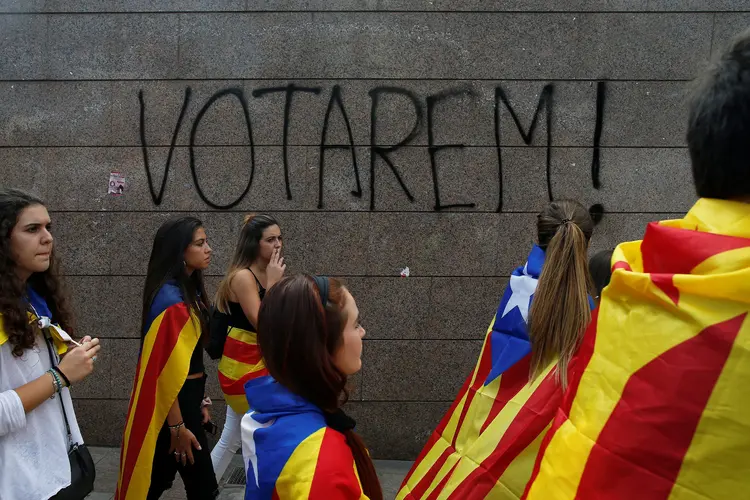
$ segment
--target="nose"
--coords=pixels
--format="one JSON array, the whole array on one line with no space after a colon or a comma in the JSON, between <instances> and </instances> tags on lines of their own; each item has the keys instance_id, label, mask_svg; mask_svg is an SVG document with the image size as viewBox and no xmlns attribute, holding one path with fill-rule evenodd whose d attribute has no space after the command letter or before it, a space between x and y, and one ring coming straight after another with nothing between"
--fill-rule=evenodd
<instances>
[{"instance_id":1,"label":"nose","mask_svg":"<svg viewBox=\"0 0 750 500\"><path fill-rule=\"evenodd\" d=\"M364 338L365 334L366 336L366 331L364 327L361 327L361 338Z\"/></svg>"},{"instance_id":2,"label":"nose","mask_svg":"<svg viewBox=\"0 0 750 500\"><path fill-rule=\"evenodd\" d=\"M54 239L53 235L50 232L50 231L45 228L43 229L42 230L42 236L41 240L42 244L51 244Z\"/></svg>"},{"instance_id":3,"label":"nose","mask_svg":"<svg viewBox=\"0 0 750 500\"><path fill-rule=\"evenodd\" d=\"M207 243L206 246L206 252L207 254L211 254L212 253L212 249Z\"/></svg>"}]
</instances>

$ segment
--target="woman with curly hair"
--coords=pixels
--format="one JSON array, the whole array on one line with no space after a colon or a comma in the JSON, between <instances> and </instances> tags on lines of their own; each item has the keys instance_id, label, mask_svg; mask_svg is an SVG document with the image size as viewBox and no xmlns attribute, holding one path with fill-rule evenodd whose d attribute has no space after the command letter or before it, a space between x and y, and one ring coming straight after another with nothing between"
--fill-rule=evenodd
<instances>
[{"instance_id":1,"label":"woman with curly hair","mask_svg":"<svg viewBox=\"0 0 750 500\"><path fill-rule=\"evenodd\" d=\"M84 336L79 346L69 349L68 344L74 344L67 332L73 332L73 316L60 280L51 231L50 217L42 201L22 191L11 189L0 191L0 465L0 498L7 500L39 498L76 498L66 491L71 484L71 468L68 458L70 444L83 444L68 388L93 373L95 355L100 351L99 340Z\"/></svg>"}]
</instances>

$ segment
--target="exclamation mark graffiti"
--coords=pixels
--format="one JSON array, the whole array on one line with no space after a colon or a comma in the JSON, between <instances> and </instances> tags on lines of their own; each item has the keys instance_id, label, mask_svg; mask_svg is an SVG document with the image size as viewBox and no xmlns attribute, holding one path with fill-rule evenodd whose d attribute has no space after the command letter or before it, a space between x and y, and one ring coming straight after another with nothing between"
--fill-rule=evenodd
<instances>
[{"instance_id":1,"label":"exclamation mark graffiti","mask_svg":"<svg viewBox=\"0 0 750 500\"><path fill-rule=\"evenodd\" d=\"M593 186L597 190L601 188L600 175L600 143L603 124L603 115L606 91L606 81L599 81L597 84L596 117L593 145L593 153L591 167L591 175ZM604 212L604 208L602 204L596 203L589 208L589 212L595 224L599 223L603 217Z\"/></svg>"}]
</instances>

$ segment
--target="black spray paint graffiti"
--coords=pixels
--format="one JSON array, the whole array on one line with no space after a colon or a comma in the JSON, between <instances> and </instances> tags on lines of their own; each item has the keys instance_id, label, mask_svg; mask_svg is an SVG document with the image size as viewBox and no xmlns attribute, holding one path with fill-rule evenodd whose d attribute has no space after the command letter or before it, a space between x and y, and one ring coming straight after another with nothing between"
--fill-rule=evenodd
<instances>
[{"instance_id":1,"label":"black spray paint graffiti","mask_svg":"<svg viewBox=\"0 0 750 500\"><path fill-rule=\"evenodd\" d=\"M199 198L210 207L217 209L230 209L240 203L248 193L252 185L255 168L255 151L249 107L242 89L229 88L218 91L208 99L198 113L191 127L189 149L191 173ZM201 188L196 169L195 140L198 127L204 115L217 100L234 95L242 109L247 130L250 153L250 165L248 182L243 191L236 199L226 204L219 204L209 199ZM425 110L419 97L411 91L399 87L381 86L368 91L371 101L370 126L370 211L376 208L376 165L379 158L388 166L409 201L414 202L414 197L404 182L391 155L416 139L423 129ZM503 169L501 116L503 108L507 110L526 146L532 143L540 115L544 110L546 127L546 183L548 199L553 200L551 176L552 121L554 86L548 83L542 90L529 127L525 131L504 89L500 86L495 87L494 112L494 125L498 170L498 196L497 213L503 210ZM363 196L351 123L345 107L340 86L334 85L324 117L319 152L319 174L318 209L324 208L324 175L326 151L334 149L350 150L356 186L350 193L359 199ZM458 208L475 208L475 203L444 203L441 197L437 158L440 150L465 148L463 144L435 144L435 125L433 116L436 106L441 102L454 97L477 97L470 88L453 88L426 97L427 136L436 211ZM394 145L381 145L377 138L378 109L381 97L388 94L406 96L414 111L414 125L408 134ZM145 123L146 105L142 90L138 94L140 109L140 138L150 193L154 204L160 205L163 198L175 145L191 96L191 89L186 87L182 107L173 132L162 181L158 193L154 188L154 183L149 162ZM283 132L283 167L287 199L292 200L287 152L290 118L294 93L299 92L319 95L322 89L315 87L298 87L292 83L284 87L263 88L252 91L253 97L259 98L271 93L285 93ZM597 84L596 117L594 130L591 175L594 188L600 189L600 146L607 83L600 80ZM349 145L329 144L327 135L334 106L338 108L346 127ZM604 211L602 204L594 204L588 209L597 224L601 219Z\"/></svg>"}]
</instances>

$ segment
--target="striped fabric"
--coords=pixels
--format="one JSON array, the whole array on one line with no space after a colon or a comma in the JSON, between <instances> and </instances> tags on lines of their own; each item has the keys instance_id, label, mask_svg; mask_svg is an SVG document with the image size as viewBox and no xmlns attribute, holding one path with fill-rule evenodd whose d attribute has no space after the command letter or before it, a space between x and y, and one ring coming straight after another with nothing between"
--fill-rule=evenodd
<instances>
[{"instance_id":1,"label":"striped fabric","mask_svg":"<svg viewBox=\"0 0 750 500\"><path fill-rule=\"evenodd\" d=\"M706 199L700 199L684 219L649 224L643 240L619 245L613 257L613 276L577 356L580 369L570 374L571 383L549 433L545 437L526 496L532 500L603 499L676 500L731 499L750 498L750 399L746 398L750 381L750 322L746 321L750 305L750 204Z\"/></svg>"},{"instance_id":2,"label":"striped fabric","mask_svg":"<svg viewBox=\"0 0 750 500\"><path fill-rule=\"evenodd\" d=\"M149 325L143 342L131 395L121 451L119 476L115 500L142 500L146 498L149 487L157 437L166 419L168 412L187 378L190 359L200 337L200 324L198 318L191 314L176 285L168 283L161 288L153 302L149 316Z\"/></svg>"},{"instance_id":3,"label":"striped fabric","mask_svg":"<svg viewBox=\"0 0 750 500\"><path fill-rule=\"evenodd\" d=\"M268 374L261 356L257 340L257 333L230 326L224 348L223 354L218 366L218 376L221 388L227 403L237 414L245 414L249 408L245 393L244 386L247 381Z\"/></svg>"},{"instance_id":4,"label":"striped fabric","mask_svg":"<svg viewBox=\"0 0 750 500\"><path fill-rule=\"evenodd\" d=\"M528 312L544 261L544 251L535 245L530 254L527 263L514 271L486 337L478 362L448 412L432 435L406 478L397 499L433 499L437 498L476 499L484 498L517 499L521 496L531 475L542 437L554 418L555 411L561 402L562 393L554 378L553 363L537 379L529 383L531 345L527 331Z\"/></svg>"},{"instance_id":5,"label":"striped fabric","mask_svg":"<svg viewBox=\"0 0 750 500\"><path fill-rule=\"evenodd\" d=\"M325 419L320 409L286 389L269 376L252 379L246 386L248 400L253 402L253 407L242 419L242 442L247 478L245 500L353 500L368 499L363 493L352 454L343 434L326 426Z\"/></svg>"}]
</instances>

